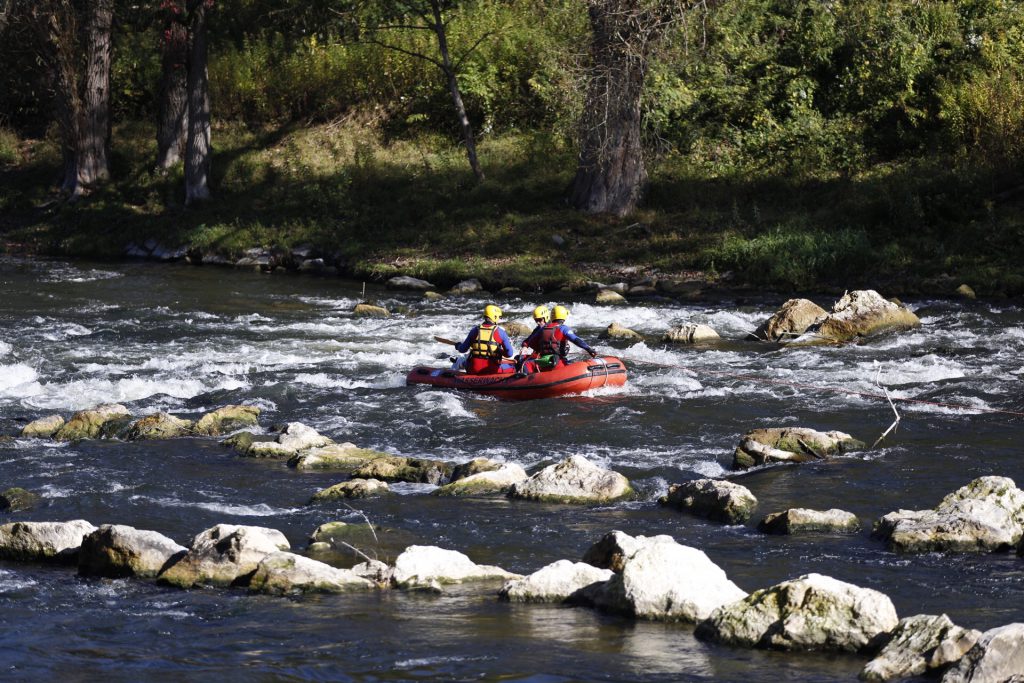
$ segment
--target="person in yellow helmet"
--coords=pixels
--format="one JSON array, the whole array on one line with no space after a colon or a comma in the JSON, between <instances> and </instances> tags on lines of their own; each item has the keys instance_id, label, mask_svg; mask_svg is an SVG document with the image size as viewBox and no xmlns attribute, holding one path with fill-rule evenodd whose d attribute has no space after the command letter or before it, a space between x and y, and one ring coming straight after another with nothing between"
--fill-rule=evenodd
<instances>
[{"instance_id":1,"label":"person in yellow helmet","mask_svg":"<svg viewBox=\"0 0 1024 683\"><path fill-rule=\"evenodd\" d=\"M535 329L531 332L531 336L541 330L550 321L551 311L546 305L539 305L534 310L532 315L536 325ZM530 362L538 356L534 351L530 353L520 353L516 358L516 366L517 370L525 372L533 372L537 371L536 365ZM524 350L527 345L524 342Z\"/></svg>"},{"instance_id":2,"label":"person in yellow helmet","mask_svg":"<svg viewBox=\"0 0 1024 683\"><path fill-rule=\"evenodd\" d=\"M564 363L570 342L587 352L592 358L596 356L596 352L583 340L576 335L565 323L570 312L563 306L557 304L551 312L550 321L542 327L538 327L524 342L524 346L529 346L535 353L539 357L551 356L556 364Z\"/></svg>"},{"instance_id":3,"label":"person in yellow helmet","mask_svg":"<svg viewBox=\"0 0 1024 683\"><path fill-rule=\"evenodd\" d=\"M464 341L454 347L461 353L470 352L465 367L468 374L510 373L514 371L513 363L501 362L506 358L511 358L515 352L508 334L498 325L503 312L497 305L489 304L484 309L483 322L471 329Z\"/></svg>"}]
</instances>

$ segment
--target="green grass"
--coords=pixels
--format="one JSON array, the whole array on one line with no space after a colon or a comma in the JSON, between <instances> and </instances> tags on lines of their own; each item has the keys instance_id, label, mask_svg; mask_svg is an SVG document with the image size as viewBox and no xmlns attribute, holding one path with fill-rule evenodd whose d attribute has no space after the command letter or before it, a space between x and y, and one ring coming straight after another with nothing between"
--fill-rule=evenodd
<instances>
[{"instance_id":1,"label":"green grass","mask_svg":"<svg viewBox=\"0 0 1024 683\"><path fill-rule=\"evenodd\" d=\"M894 293L917 290L943 293L965 280L982 295L1024 291L1018 262L1024 246L1024 174L1020 168L995 168L967 159L937 159L879 166L856 177L793 178L745 174L701 160L670 157L652 164L650 192L643 208L626 219L581 216L562 201L574 169L573 149L560 139L540 133L518 133L485 139L479 149L488 180L476 184L460 148L439 137L384 142L372 128L356 123L252 131L239 124L220 125L214 132L213 201L198 207L184 208L181 170L163 176L150 171L155 152L152 127L135 122L115 129L111 183L69 206L51 189L60 167L59 151L53 141L8 142L0 130L0 145L29 150L11 162L0 161L0 237L14 248L44 253L117 259L127 243L155 239L172 248L183 244L236 257L249 247L288 248L307 243L336 258L350 275L380 280L398 272L424 277L443 287L466 277L479 277L489 289L511 286L550 289L603 277L619 265L637 265L667 273L703 271L706 276L731 273L729 282L784 290L871 287ZM552 238L557 233L566 241L560 248Z\"/></svg>"}]
</instances>

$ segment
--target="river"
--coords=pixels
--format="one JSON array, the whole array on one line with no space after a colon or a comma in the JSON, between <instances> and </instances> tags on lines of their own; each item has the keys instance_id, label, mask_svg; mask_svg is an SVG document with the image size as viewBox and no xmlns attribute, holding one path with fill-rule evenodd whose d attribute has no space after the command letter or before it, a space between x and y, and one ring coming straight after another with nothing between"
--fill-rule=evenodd
<instances>
[{"instance_id":1,"label":"river","mask_svg":"<svg viewBox=\"0 0 1024 683\"><path fill-rule=\"evenodd\" d=\"M73 263L0 257L0 434L16 434L29 419L119 401L137 415L162 410L190 418L226 403L248 403L262 408L261 426L300 420L334 439L399 454L462 462L482 455L535 468L576 453L621 472L635 482L640 499L612 505L573 507L494 499L438 499L428 485L398 484L392 497L308 507L311 494L345 477L291 470L281 462L239 458L212 438L146 442L86 441L70 445L21 439L0 445L0 490L17 485L44 496L35 509L0 516L0 521L86 519L159 531L182 543L221 521L280 529L298 551L324 521L370 519L396 538L463 551L475 561L527 574L561 558L576 560L608 530L667 535L704 551L748 592L813 571L887 593L901 615L946 613L961 626L985 629L1024 619L1024 559L1011 555L896 555L870 536L870 523L891 510L928 508L975 477L998 473L1024 483L1022 418L978 409L1024 410L1024 309L1019 302L907 301L924 322L919 330L838 348L778 349L742 339L786 299L783 295L598 307L591 298L551 301L551 295L497 297L509 320L526 320L535 304L567 303L575 332L592 342L613 320L655 339L673 324L703 321L727 340L704 348L596 344L626 360L631 378L623 389L521 404L404 385L404 374L414 364L442 363L447 353L431 336L461 338L478 317L485 299L454 298L436 302L371 286L366 295L407 313L384 320L352 317L362 284L352 281L182 265ZM0 562L0 667L11 680L345 680L667 681L687 680L802 681L853 680L866 660L856 656L770 653L710 645L694 639L692 626L637 622L584 609L501 603L490 593L458 587L442 595L396 592L284 598L250 595L241 590L175 590L139 580L79 579L72 569ZM894 419L884 399L790 387L791 382L877 392L876 376L894 395L973 407L900 404L901 424L878 448L823 462L766 468L735 477L760 500L755 517L747 525L725 526L658 507L656 500L672 482L726 475L740 434L759 426L797 426L842 430L871 444ZM854 535L764 536L755 529L761 515L790 507L841 508L858 514L866 530ZM731 373L783 383L724 377L707 371Z\"/></svg>"}]
</instances>

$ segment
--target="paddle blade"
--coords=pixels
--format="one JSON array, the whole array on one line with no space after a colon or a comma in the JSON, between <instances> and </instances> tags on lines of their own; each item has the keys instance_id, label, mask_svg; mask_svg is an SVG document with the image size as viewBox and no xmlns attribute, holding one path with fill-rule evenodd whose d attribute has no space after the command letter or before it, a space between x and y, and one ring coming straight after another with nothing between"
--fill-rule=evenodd
<instances>
[{"instance_id":1,"label":"paddle blade","mask_svg":"<svg viewBox=\"0 0 1024 683\"><path fill-rule=\"evenodd\" d=\"M435 341L437 342L454 346L458 344L458 342L445 338L438 336L434 336Z\"/></svg>"}]
</instances>

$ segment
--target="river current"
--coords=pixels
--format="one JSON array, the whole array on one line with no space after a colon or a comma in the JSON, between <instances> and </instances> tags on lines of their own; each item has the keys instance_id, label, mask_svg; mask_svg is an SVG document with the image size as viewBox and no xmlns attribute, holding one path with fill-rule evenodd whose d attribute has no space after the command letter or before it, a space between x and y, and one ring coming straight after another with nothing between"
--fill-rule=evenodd
<instances>
[{"instance_id":1,"label":"river current","mask_svg":"<svg viewBox=\"0 0 1024 683\"><path fill-rule=\"evenodd\" d=\"M308 507L310 495L345 478L339 474L298 472L279 462L239 458L214 439L60 444L22 439L0 444L0 490L16 485L43 495L43 503L28 511L0 515L0 521L83 519L156 530L182 543L218 522L279 528L299 552L318 524L367 518L388 530L375 552L384 560L412 542L460 550L477 562L527 574L561 558L577 561L606 531L667 535L702 550L747 592L814 571L889 594L900 616L947 613L959 626L985 629L1024 619L1024 559L1011 555L897 555L869 536L872 522L892 510L929 508L975 477L998 473L1024 484L1023 418L978 409L1024 410L1024 309L1021 302L906 301L924 323L915 331L836 348L779 349L742 339L786 300L784 295L596 307L589 297L552 301L552 294L498 296L508 319L526 321L535 304L566 303L573 329L601 351L624 358L631 375L625 388L521 403L403 385L406 371L415 364L445 364L448 349L432 341L434 335L461 339L488 300L458 297L436 302L371 286L366 296L407 313L384 320L352 317L362 284L334 279L155 264L91 264L0 258L0 434L14 435L31 419L117 401L138 415L161 410L190 418L227 403L248 403L262 408L261 426L300 420L334 439L389 452L463 462L482 455L534 469L576 453L630 477L640 499L596 507L547 505L496 498L438 499L429 485L395 484L396 496ZM79 579L73 569L0 562L0 676L12 680L513 680L518 681L853 680L866 660L856 656L762 652L711 645L695 640L691 626L638 622L578 608L503 604L491 593L458 586L441 595L399 592L278 598L231 590L176 590L140 580ZM899 404L900 426L876 448L821 462L730 474L732 452L744 431L769 425L843 430L870 444L892 423L894 413L883 399L790 386L796 383L877 393L876 377L895 396L959 405ZM656 500L672 482L730 475L757 495L759 507L750 523L729 527L658 507ZM755 529L762 515L789 507L842 508L857 514L866 530L854 535L764 536ZM655 342L672 324L709 323L726 341L710 347L668 347ZM649 342L629 346L596 340L613 320L648 336ZM827 309L834 297L816 296Z\"/></svg>"}]
</instances>

